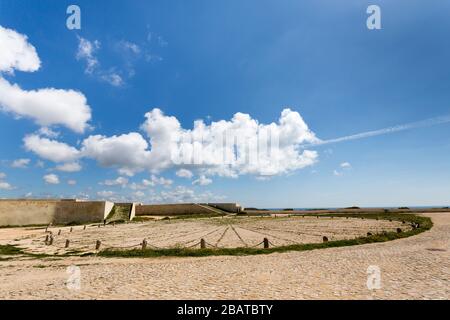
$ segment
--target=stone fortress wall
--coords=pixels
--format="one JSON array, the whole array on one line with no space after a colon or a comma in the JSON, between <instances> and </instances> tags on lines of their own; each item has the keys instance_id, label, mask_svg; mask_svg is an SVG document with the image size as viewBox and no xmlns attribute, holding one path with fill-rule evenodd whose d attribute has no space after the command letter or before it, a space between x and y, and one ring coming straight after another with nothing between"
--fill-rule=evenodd
<instances>
[{"instance_id":1,"label":"stone fortress wall","mask_svg":"<svg viewBox=\"0 0 450 320\"><path fill-rule=\"evenodd\" d=\"M136 206L136 216L151 215L161 216L182 215L205 214L230 213L239 213L242 209L240 205L236 203L180 203L178 204L155 204L151 205L143 204Z\"/></svg>"},{"instance_id":2,"label":"stone fortress wall","mask_svg":"<svg viewBox=\"0 0 450 320\"><path fill-rule=\"evenodd\" d=\"M180 215L203 214L209 214L214 213L211 209L199 206L199 205L191 203L184 204L167 204L145 205L136 205L136 216L140 216L147 215L151 216L155 215L156 216L171 216Z\"/></svg>"},{"instance_id":3,"label":"stone fortress wall","mask_svg":"<svg viewBox=\"0 0 450 320\"><path fill-rule=\"evenodd\" d=\"M30 199L15 199L13 200L0 200L0 226L17 226L34 225L61 224L68 224L72 223L77 224L96 222L100 222L104 220L113 207L114 203L106 201L79 201L74 199L66 200L50 199L48 200L44 199L40 200Z\"/></svg>"},{"instance_id":4,"label":"stone fortress wall","mask_svg":"<svg viewBox=\"0 0 450 320\"><path fill-rule=\"evenodd\" d=\"M107 201L83 201L75 199L0 199L0 226L16 226L47 225L52 224L59 225L74 224L97 223L105 221L112 210L114 206L126 205L130 205L130 212L128 218L130 221L136 216L141 216L145 215L154 216L174 216L179 215L218 214L237 213L241 211L241 207L235 203L209 203L199 204L193 203L171 204L155 204L151 205L131 203L115 203Z\"/></svg>"}]
</instances>

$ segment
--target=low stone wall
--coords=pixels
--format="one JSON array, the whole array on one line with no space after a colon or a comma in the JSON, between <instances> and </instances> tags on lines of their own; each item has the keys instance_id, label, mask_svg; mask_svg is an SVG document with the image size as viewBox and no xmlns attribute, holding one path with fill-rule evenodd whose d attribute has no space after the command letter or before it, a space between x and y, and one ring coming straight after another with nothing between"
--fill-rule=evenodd
<instances>
[{"instance_id":1,"label":"low stone wall","mask_svg":"<svg viewBox=\"0 0 450 320\"><path fill-rule=\"evenodd\" d=\"M0 200L0 226L20 226L31 225L62 224L75 223L80 224L90 222L102 222L111 209L114 203L102 201L81 202L73 200L65 201L55 200L43 200L20 199L16 200Z\"/></svg>"},{"instance_id":2,"label":"low stone wall","mask_svg":"<svg viewBox=\"0 0 450 320\"><path fill-rule=\"evenodd\" d=\"M148 215L167 216L180 215L203 214L210 214L214 213L214 212L206 208L201 207L196 204L161 204L157 205L136 205L135 211L136 216Z\"/></svg>"},{"instance_id":3,"label":"low stone wall","mask_svg":"<svg viewBox=\"0 0 450 320\"><path fill-rule=\"evenodd\" d=\"M53 220L53 224L66 224L71 223L78 224L94 222L100 222L104 220L114 204L112 203L102 201L94 202L69 202L64 201L57 203L55 213Z\"/></svg>"},{"instance_id":4,"label":"low stone wall","mask_svg":"<svg viewBox=\"0 0 450 320\"><path fill-rule=\"evenodd\" d=\"M29 225L49 224L53 219L56 209L56 205L61 201L51 200L0 200L0 226Z\"/></svg>"}]
</instances>

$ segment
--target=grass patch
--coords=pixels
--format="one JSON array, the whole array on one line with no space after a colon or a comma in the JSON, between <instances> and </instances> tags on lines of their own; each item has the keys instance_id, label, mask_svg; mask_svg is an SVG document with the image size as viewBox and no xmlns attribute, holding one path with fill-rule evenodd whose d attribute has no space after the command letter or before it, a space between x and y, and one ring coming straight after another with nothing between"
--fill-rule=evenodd
<instances>
[{"instance_id":1,"label":"grass patch","mask_svg":"<svg viewBox=\"0 0 450 320\"><path fill-rule=\"evenodd\" d=\"M0 245L0 256L3 255L15 255L24 254L23 250L13 245Z\"/></svg>"},{"instance_id":2,"label":"grass patch","mask_svg":"<svg viewBox=\"0 0 450 320\"><path fill-rule=\"evenodd\" d=\"M10 256L21 256L35 259L56 258L68 257L70 256L79 255L80 251L72 250L74 251L63 254L59 255L55 255L40 253L35 253L27 252L20 248L14 245L8 245L10 244L6 245L0 245L0 261L10 260L12 257Z\"/></svg>"},{"instance_id":3,"label":"grass patch","mask_svg":"<svg viewBox=\"0 0 450 320\"><path fill-rule=\"evenodd\" d=\"M44 224L31 224L27 225L0 225L0 228L4 229L13 228L24 228L39 229L43 229L48 225Z\"/></svg>"},{"instance_id":4,"label":"grass patch","mask_svg":"<svg viewBox=\"0 0 450 320\"><path fill-rule=\"evenodd\" d=\"M225 214L213 213L215 214L199 214L183 215L170 217L171 221L172 219L174 220L183 219L181 220L190 219L200 219L204 218L204 219L217 217L221 217L227 215Z\"/></svg>"},{"instance_id":5,"label":"grass patch","mask_svg":"<svg viewBox=\"0 0 450 320\"><path fill-rule=\"evenodd\" d=\"M199 219L205 219L218 217L225 216L225 214L213 213L215 214L191 214L187 215L167 216L163 217L165 218L160 219L154 218L158 216L135 216L132 221L133 222L144 222L151 221L172 220L178 220Z\"/></svg>"},{"instance_id":6,"label":"grass patch","mask_svg":"<svg viewBox=\"0 0 450 320\"><path fill-rule=\"evenodd\" d=\"M127 250L107 249L99 252L98 255L104 257L163 257L167 256L188 257L198 257L228 255L235 256L279 253L293 251L300 251L329 248L383 242L404 238L415 235L430 229L433 225L430 218L408 214L367 213L351 213L347 214L322 214L317 216L322 217L346 217L385 220L400 221L406 224L414 223L419 225L418 227L407 231L399 232L390 232L352 239L331 241L322 243L298 244L276 247L266 249L260 248L208 248L204 249L182 248L147 249L145 250L137 249Z\"/></svg>"}]
</instances>

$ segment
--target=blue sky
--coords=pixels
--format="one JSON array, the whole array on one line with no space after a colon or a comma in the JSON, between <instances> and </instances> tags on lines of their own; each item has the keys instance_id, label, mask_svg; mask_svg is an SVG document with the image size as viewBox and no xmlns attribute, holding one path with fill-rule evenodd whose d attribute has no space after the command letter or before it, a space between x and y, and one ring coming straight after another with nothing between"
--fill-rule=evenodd
<instances>
[{"instance_id":1,"label":"blue sky","mask_svg":"<svg viewBox=\"0 0 450 320\"><path fill-rule=\"evenodd\" d=\"M310 146L305 148L316 153L314 157L299 157L297 162L284 164L272 176L261 179L259 168L237 167L232 178L221 169L187 166L193 177L181 177L175 173L183 168L152 158L145 163L153 136L143 126L146 112L159 108L164 114L150 123L170 132L164 122L174 116L183 130L191 130L195 120L203 119L206 125L223 120L230 122L236 113L248 114L260 124L277 123L285 107L297 113L317 139L326 140L449 115L450 79L449 4L438 1L270 1L29 1L0 0L0 26L26 36L40 59L40 68L31 72L17 70L0 74L11 85L16 84L25 91L53 88L76 91L86 97L91 116L82 132L59 121L44 126L52 132L38 131L44 125L31 116L19 116L9 101L0 102L0 187L0 197L76 197L130 199L146 202L199 201L237 201L246 206L273 207L327 207L350 206L450 205L450 123L414 127L406 130L337 143ZM127 135L127 143L148 142L148 148L140 154L127 148L133 173L121 170L128 159L118 160L99 151L99 144L121 135ZM68 145L79 155L55 161L55 156L42 151L43 139ZM366 8L371 3L381 7L382 30L368 30ZM81 30L68 30L66 9L71 3L81 7ZM91 45L91 55L79 54L82 43ZM24 138L31 135L37 138L34 147L26 146ZM83 144L89 137L102 135L90 148ZM60 171L58 167L75 163L78 168ZM124 149L117 149L118 159L125 154ZM90 69L86 66L90 61L95 65Z\"/></svg>"}]
</instances>

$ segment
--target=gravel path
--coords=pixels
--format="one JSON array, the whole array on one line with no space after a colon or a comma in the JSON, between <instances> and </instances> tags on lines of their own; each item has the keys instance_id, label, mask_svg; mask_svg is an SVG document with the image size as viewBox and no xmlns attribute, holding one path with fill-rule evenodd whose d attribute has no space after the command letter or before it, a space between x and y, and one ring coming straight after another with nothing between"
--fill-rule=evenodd
<instances>
[{"instance_id":1,"label":"gravel path","mask_svg":"<svg viewBox=\"0 0 450 320\"><path fill-rule=\"evenodd\" d=\"M59 260L18 260L0 261L0 299L215 299L450 299L450 213L433 213L427 215L433 218L434 227L429 231L413 237L382 243L299 252L277 253L266 255L233 257L125 259L119 258L110 259L93 257L85 258L66 258ZM368 266L378 266L381 272L381 288L373 290L367 288ZM68 289L67 282L72 274L66 270L71 264L80 267L80 289ZM230 227L220 242L240 241ZM237 232L252 238L255 233L247 231L247 225L234 225ZM219 240L228 225L224 225L222 230L216 232L211 242ZM209 225L208 230L215 230ZM202 228L197 228L201 235ZM297 232L294 228L289 231Z\"/></svg>"}]
</instances>

